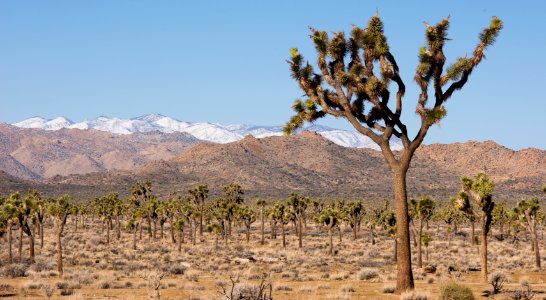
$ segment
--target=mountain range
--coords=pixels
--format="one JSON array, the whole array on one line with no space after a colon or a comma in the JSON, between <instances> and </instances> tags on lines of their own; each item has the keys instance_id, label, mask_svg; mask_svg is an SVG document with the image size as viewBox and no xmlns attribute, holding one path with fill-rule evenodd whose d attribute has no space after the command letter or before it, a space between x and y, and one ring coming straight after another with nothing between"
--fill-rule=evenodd
<instances>
[{"instance_id":1,"label":"mountain range","mask_svg":"<svg viewBox=\"0 0 546 300\"><path fill-rule=\"evenodd\" d=\"M183 194L189 189L204 183L210 185L211 197L220 196L223 186L231 182L238 182L245 188L247 197L283 198L293 191L312 197L353 199L357 198L380 199L392 197L392 178L381 152L370 148L345 147L326 138L324 132L337 132L332 129L318 133L306 130L291 136L278 135L280 128L202 123L201 139L183 130L173 130L187 124L186 128L197 128L197 123L172 122L170 126L156 125L169 123L170 118L150 115L126 121L112 118L91 124L87 129L73 128L77 123L60 120L29 119L16 125L0 124L0 194L36 188L51 196L68 193L80 199L89 199L113 191L125 196L136 181L152 180L154 192L165 197L174 192ZM422 145L417 151L408 175L408 194L414 198L426 193L442 200L455 195L460 188L460 177L484 171L496 182L496 199L509 201L540 195L540 190L546 182L546 151L534 148L515 151L491 141ZM204 135L211 140L217 128L231 133L236 141L217 143L205 140ZM128 128L124 133L93 129L100 125L113 130ZM266 137L256 138L261 132Z\"/></svg>"},{"instance_id":2,"label":"mountain range","mask_svg":"<svg viewBox=\"0 0 546 300\"><path fill-rule=\"evenodd\" d=\"M281 126L267 126L245 125L238 124L226 125L204 122L187 122L179 121L169 117L158 114L151 114L131 119L112 118L101 116L90 121L74 122L64 117L58 117L50 120L40 117L33 117L11 125L23 128L30 128L50 130L71 129L79 129L84 130L93 129L118 134L146 133L155 131L165 133L181 132L189 134L200 140L216 143L228 143L240 140L249 135L259 138L283 135L283 130ZM306 125L299 132L307 130L316 132L340 146L359 148L369 148L379 150L378 146L367 137L353 131L341 130L319 125ZM393 138L391 142L392 149L397 150L403 149L399 139Z\"/></svg>"}]
</instances>

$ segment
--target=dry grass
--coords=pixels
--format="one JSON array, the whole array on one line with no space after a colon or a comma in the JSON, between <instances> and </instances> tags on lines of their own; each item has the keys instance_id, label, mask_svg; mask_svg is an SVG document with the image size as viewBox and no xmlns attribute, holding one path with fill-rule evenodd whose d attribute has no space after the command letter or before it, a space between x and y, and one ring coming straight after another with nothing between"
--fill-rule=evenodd
<instances>
[{"instance_id":1,"label":"dry grass","mask_svg":"<svg viewBox=\"0 0 546 300\"><path fill-rule=\"evenodd\" d=\"M245 242L244 231L234 228L233 235L227 246L221 240L219 248L215 247L213 237L202 241L198 238L195 247L188 236L181 252L177 252L177 245L171 242L169 228L165 228L164 238L150 239L144 230L142 240L138 241L138 250L132 250L132 234L122 231L121 239L117 240L113 230L110 244L105 243L105 236L95 234L102 231L98 222L74 232L73 223L68 223L63 241L65 272L62 279L57 276L55 263L55 247L52 224L47 223L44 249L36 245L36 263L29 266L24 264L7 265L7 246L0 249L1 275L0 296L11 296L15 298L46 298L48 294L57 299L148 299L153 290L143 274L158 272L164 275L158 288L162 299L217 299L221 297L218 283L234 278L236 286L249 288L263 282L270 283L273 299L400 299L399 295L388 293L389 288L395 285L395 266L392 261L392 239L378 229L377 243L373 246L368 240L369 233L362 229L357 240L353 241L349 229L344 228L342 243L336 238L334 244L337 255L331 257L327 255L326 237L324 232L314 225L309 225L302 250L297 248L297 240L292 227L288 225L287 248L283 249L280 235L276 240L267 238L264 246L260 245L259 228L253 227L250 244ZM467 237L454 236L450 245L443 241L445 231L441 227L429 249L429 261L425 264L434 264L437 268L436 274L428 274L415 268L416 287L419 293L407 294L404 299L435 299L439 294L439 287L454 280L469 287L477 298L485 291L491 289L490 285L479 283L479 272L468 272L469 267L479 267L478 247L470 245ZM490 240L490 272L501 272L508 277L503 289L511 291L520 290L522 277L535 290L545 291L545 271L533 272L534 263L530 249L525 244L515 245L508 240L502 241ZM25 238L23 257L27 256L28 246ZM14 256L18 257L15 239L14 244ZM456 271L448 272L448 266L454 267Z\"/></svg>"}]
</instances>

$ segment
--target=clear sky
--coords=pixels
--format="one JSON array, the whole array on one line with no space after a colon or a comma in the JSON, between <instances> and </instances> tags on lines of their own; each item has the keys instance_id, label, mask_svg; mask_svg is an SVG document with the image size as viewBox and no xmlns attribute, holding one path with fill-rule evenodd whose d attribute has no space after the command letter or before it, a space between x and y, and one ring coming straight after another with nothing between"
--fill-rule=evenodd
<instances>
[{"instance_id":1,"label":"clear sky","mask_svg":"<svg viewBox=\"0 0 546 300\"><path fill-rule=\"evenodd\" d=\"M450 42L445 46L448 62L473 51L478 34L495 14L506 24L496 44L486 52L487 59L474 71L467 86L447 103L448 115L441 125L430 131L424 143L445 143L472 140L494 140L512 149L535 147L546 149L546 101L543 91L546 80L546 17L546 1L318 1L126 1L96 0L44 1L0 0L0 122L12 123L33 116L51 118L62 115L77 122L103 115L129 118L151 113L160 113L180 120L265 125L281 125L292 115L290 105L303 94L289 75L287 60L290 47L297 47L313 63L316 56L309 37L308 25L327 31L349 31L352 24L364 26L378 7L393 54L397 59L407 87L404 119L413 135L419 126L414 112L418 89L412 80L417 63L418 48L424 44L424 21L434 23L451 14ZM345 121L329 118L319 123L340 128L351 128Z\"/></svg>"}]
</instances>

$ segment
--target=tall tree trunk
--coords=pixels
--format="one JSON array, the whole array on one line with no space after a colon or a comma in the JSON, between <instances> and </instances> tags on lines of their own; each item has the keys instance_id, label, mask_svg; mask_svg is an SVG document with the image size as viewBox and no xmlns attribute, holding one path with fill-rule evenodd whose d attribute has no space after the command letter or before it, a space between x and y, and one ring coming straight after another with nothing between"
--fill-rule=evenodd
<instances>
[{"instance_id":1,"label":"tall tree trunk","mask_svg":"<svg viewBox=\"0 0 546 300\"><path fill-rule=\"evenodd\" d=\"M396 170L393 172L395 201L396 230L397 250L397 279L396 288L397 294L414 288L414 283L411 264L411 254L409 230L409 222L407 196L406 183L406 179L407 167L409 167L409 160L406 166L400 166L401 170Z\"/></svg>"},{"instance_id":2,"label":"tall tree trunk","mask_svg":"<svg viewBox=\"0 0 546 300\"><path fill-rule=\"evenodd\" d=\"M193 232L192 237L192 244L195 245L196 245L196 241L197 227L197 223L195 219L194 220Z\"/></svg>"},{"instance_id":3,"label":"tall tree trunk","mask_svg":"<svg viewBox=\"0 0 546 300\"><path fill-rule=\"evenodd\" d=\"M43 249L44 233L44 226L43 222L40 222L39 225L40 243L40 247L41 251Z\"/></svg>"},{"instance_id":4,"label":"tall tree trunk","mask_svg":"<svg viewBox=\"0 0 546 300\"><path fill-rule=\"evenodd\" d=\"M29 251L30 261L33 263L35 260L35 243L34 236L35 235L31 234L27 237L29 237Z\"/></svg>"},{"instance_id":5,"label":"tall tree trunk","mask_svg":"<svg viewBox=\"0 0 546 300\"><path fill-rule=\"evenodd\" d=\"M57 234L57 269L60 277L62 277L63 273L62 251L62 247L61 242L62 233L59 229L59 231Z\"/></svg>"},{"instance_id":6,"label":"tall tree trunk","mask_svg":"<svg viewBox=\"0 0 546 300\"><path fill-rule=\"evenodd\" d=\"M397 240L395 237L393 240L393 262L395 262L396 263L398 259L398 254L397 256L398 251Z\"/></svg>"},{"instance_id":7,"label":"tall tree trunk","mask_svg":"<svg viewBox=\"0 0 546 300\"><path fill-rule=\"evenodd\" d=\"M374 225L370 226L370 230L371 240L372 245L375 245L375 239L374 226L372 226Z\"/></svg>"},{"instance_id":8,"label":"tall tree trunk","mask_svg":"<svg viewBox=\"0 0 546 300\"><path fill-rule=\"evenodd\" d=\"M154 218L153 223L153 238L154 240L158 237L156 235L157 229L157 222Z\"/></svg>"},{"instance_id":9,"label":"tall tree trunk","mask_svg":"<svg viewBox=\"0 0 546 300\"><path fill-rule=\"evenodd\" d=\"M355 224L354 223L352 228L353 234L353 240L356 240L357 238L357 225Z\"/></svg>"},{"instance_id":10,"label":"tall tree trunk","mask_svg":"<svg viewBox=\"0 0 546 300\"><path fill-rule=\"evenodd\" d=\"M164 237L164 222L160 222L160 230L161 238L163 241Z\"/></svg>"},{"instance_id":11,"label":"tall tree trunk","mask_svg":"<svg viewBox=\"0 0 546 300\"><path fill-rule=\"evenodd\" d=\"M341 225L342 224L338 225L339 241L340 245L342 242L342 236Z\"/></svg>"},{"instance_id":12,"label":"tall tree trunk","mask_svg":"<svg viewBox=\"0 0 546 300\"><path fill-rule=\"evenodd\" d=\"M485 216L481 216L481 225L482 229L481 236L481 276L482 282L486 283L487 281L488 272L487 265L487 239L486 224Z\"/></svg>"}]
</instances>

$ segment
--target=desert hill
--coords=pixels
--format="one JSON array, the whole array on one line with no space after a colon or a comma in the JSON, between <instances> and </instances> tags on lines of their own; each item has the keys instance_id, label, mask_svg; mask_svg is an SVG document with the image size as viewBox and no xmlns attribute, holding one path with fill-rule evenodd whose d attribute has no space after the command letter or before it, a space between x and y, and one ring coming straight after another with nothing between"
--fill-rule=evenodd
<instances>
[{"instance_id":1,"label":"desert hill","mask_svg":"<svg viewBox=\"0 0 546 300\"><path fill-rule=\"evenodd\" d=\"M196 144L172 159L147 163L130 171L100 172L67 176L57 176L46 181L48 185L82 187L89 191L93 187L99 187L92 191L114 190L125 193L136 180L150 179L154 184L154 191L165 196L173 192L185 193L187 189L206 182L214 192L219 193L223 185L232 182L238 182L246 189L248 196L275 197L287 197L292 190L310 196L326 198L362 198L371 199L390 198L392 194L390 173L380 152L369 149L358 149L339 146L314 133L305 132L296 136L282 137L271 137L259 139L249 136L240 141L227 144ZM418 151L408 175L408 191L410 196L417 197L423 194L429 194L435 197L445 199L456 194L459 189L461 175L472 175L484 169L497 183L496 193L499 199L509 201L538 195L542 186L546 181L546 151L535 149L514 151L492 142L468 142L445 145L425 145Z\"/></svg>"},{"instance_id":2,"label":"desert hill","mask_svg":"<svg viewBox=\"0 0 546 300\"><path fill-rule=\"evenodd\" d=\"M187 146L201 142L192 136L184 133L177 133L165 134L157 132L139 133L128 135L118 135L107 132L94 130L64 129L53 131L49 131L38 129L25 129L5 124L0 124L0 169L12 175L25 179L41 179L59 175L82 174L93 172L121 170L129 170L150 161L171 158L183 152Z\"/></svg>"}]
</instances>

